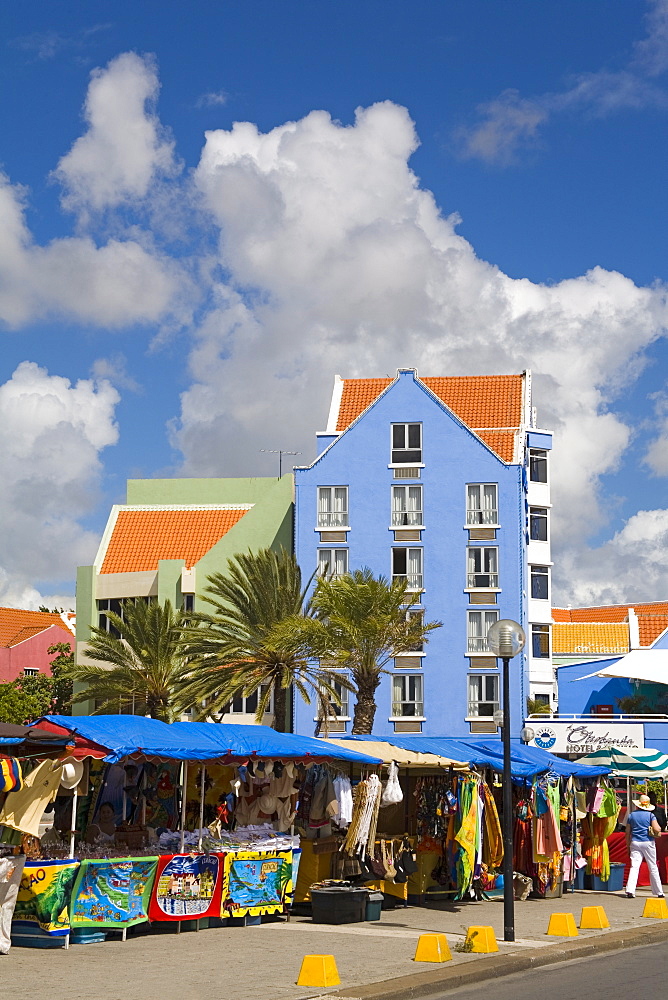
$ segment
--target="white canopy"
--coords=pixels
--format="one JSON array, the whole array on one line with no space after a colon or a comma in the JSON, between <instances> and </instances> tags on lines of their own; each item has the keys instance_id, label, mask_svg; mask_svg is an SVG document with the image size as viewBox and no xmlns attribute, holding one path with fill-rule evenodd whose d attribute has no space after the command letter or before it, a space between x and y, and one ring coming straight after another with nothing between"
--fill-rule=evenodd
<instances>
[{"instance_id":1,"label":"white canopy","mask_svg":"<svg viewBox=\"0 0 668 1000\"><path fill-rule=\"evenodd\" d=\"M627 678L668 685L668 649L647 648L634 650L622 657L613 664L580 679L596 676L614 678Z\"/></svg>"}]
</instances>

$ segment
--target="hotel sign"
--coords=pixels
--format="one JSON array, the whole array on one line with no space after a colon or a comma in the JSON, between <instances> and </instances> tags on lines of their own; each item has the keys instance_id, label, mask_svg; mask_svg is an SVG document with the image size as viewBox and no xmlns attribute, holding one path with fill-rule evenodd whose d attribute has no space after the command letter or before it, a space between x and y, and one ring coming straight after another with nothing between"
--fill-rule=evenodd
<instances>
[{"instance_id":1,"label":"hotel sign","mask_svg":"<svg viewBox=\"0 0 668 1000\"><path fill-rule=\"evenodd\" d=\"M525 725L533 730L535 735L528 745L537 747L555 753L567 753L582 756L601 750L615 748L631 752L635 749L644 749L644 725L637 723L611 723L603 721L579 721L563 722L550 720L543 723L534 718L527 721Z\"/></svg>"}]
</instances>

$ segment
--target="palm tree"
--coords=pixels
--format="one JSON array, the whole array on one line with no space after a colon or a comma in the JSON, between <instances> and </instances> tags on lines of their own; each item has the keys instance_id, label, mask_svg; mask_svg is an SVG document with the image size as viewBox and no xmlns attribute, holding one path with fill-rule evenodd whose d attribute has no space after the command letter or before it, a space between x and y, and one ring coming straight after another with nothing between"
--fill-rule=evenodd
<instances>
[{"instance_id":1,"label":"palm tree","mask_svg":"<svg viewBox=\"0 0 668 1000\"><path fill-rule=\"evenodd\" d=\"M180 711L176 696L177 681L182 669L182 656L179 644L181 613L175 613L168 599L163 605L156 601L126 599L123 603L121 616L107 610L105 614L112 631L93 626L84 656L107 665L76 665L71 672L72 680L85 683L85 689L74 695L73 703L95 699L97 713L127 712L150 716L169 723L179 717Z\"/></svg>"},{"instance_id":2,"label":"palm tree","mask_svg":"<svg viewBox=\"0 0 668 1000\"><path fill-rule=\"evenodd\" d=\"M412 610L418 595L411 591L407 580L393 579L390 583L384 576L374 577L370 569L365 568L336 578L322 577L318 580L311 604L314 614L299 621L287 620L275 633L275 639L290 633L304 655L324 660L334 667L350 671L357 692L352 731L355 735L372 733L376 709L375 694L387 663L398 654L421 648L429 633L442 625L439 621L425 623L421 611Z\"/></svg>"},{"instance_id":3,"label":"palm tree","mask_svg":"<svg viewBox=\"0 0 668 1000\"><path fill-rule=\"evenodd\" d=\"M229 560L227 574L216 573L210 576L204 599L215 609L211 613L191 612L182 633L183 652L187 665L179 691L180 703L193 707L200 718L223 715L230 700L257 694L256 721L261 722L273 699L273 727L281 732L286 730L288 690L293 686L308 703L311 699L310 688L314 688L320 708L331 700L340 703L331 673L311 663L301 654L289 630L277 641L272 631L288 618L300 625L311 613L306 601L307 586L303 589L300 569L294 556L283 550L264 549L254 553L239 554Z\"/></svg>"}]
</instances>

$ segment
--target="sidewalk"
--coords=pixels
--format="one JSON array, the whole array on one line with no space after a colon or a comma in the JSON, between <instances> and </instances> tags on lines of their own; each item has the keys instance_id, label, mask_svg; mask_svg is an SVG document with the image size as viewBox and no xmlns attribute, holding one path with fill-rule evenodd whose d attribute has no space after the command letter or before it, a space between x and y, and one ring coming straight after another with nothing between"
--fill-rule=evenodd
<instances>
[{"instance_id":1,"label":"sidewalk","mask_svg":"<svg viewBox=\"0 0 668 1000\"><path fill-rule=\"evenodd\" d=\"M322 996L356 998L426 997L430 991L462 985L470 975L477 981L596 951L668 939L668 920L641 918L648 890L640 890L635 900L627 900L622 893L576 892L555 900L530 900L515 903L516 942L503 943L503 900L497 899L479 903L435 903L429 906L383 911L381 921L334 926L311 923L310 918L295 917L246 928L225 928L177 933L172 929L97 944L72 946L68 951L12 948L8 956L0 956L1 979L11 985L11 1000L42 1000L47 989L50 1000L88 1000L103 994L106 1000L152 1000L177 993L182 1000L254 1000L258 998L296 1000ZM610 931L580 931L578 938L556 938L545 935L551 913L572 912L578 925L582 906L603 905L611 925ZM342 985L325 990L295 986L304 954L333 954L336 960ZM412 962L418 937L421 932L445 932L454 961L437 965ZM473 955L455 951L471 925L492 925L500 951L491 955Z\"/></svg>"}]
</instances>

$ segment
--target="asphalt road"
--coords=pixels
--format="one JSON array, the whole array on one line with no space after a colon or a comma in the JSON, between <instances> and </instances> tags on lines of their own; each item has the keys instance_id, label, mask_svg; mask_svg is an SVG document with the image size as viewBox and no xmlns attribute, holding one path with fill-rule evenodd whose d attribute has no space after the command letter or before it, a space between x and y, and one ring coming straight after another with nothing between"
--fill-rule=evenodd
<instances>
[{"instance_id":1,"label":"asphalt road","mask_svg":"<svg viewBox=\"0 0 668 1000\"><path fill-rule=\"evenodd\" d=\"M628 996L649 1000L665 996L668 979L668 951L664 943L602 954L508 976L474 987L464 987L448 991L440 996L449 1000L480 1000L481 994L487 993L494 1000L611 1000Z\"/></svg>"}]
</instances>

